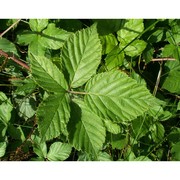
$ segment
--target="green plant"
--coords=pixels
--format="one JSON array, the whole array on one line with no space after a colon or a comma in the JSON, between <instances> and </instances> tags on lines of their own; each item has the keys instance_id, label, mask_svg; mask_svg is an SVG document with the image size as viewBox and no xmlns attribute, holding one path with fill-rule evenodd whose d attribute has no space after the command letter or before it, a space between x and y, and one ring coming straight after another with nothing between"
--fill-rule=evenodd
<instances>
[{"instance_id":1,"label":"green plant","mask_svg":"<svg viewBox=\"0 0 180 180\"><path fill-rule=\"evenodd\" d=\"M179 80L179 20L145 20L141 19L113 20L65 20L31 19L26 21L22 20L10 22L13 20L5 20L6 24L11 23L13 29L0 39L1 69L1 75L4 80L0 96L0 127L1 131L0 142L0 156L2 160L92 160L106 160L132 160L136 161L149 160L179 160L179 139L175 138L179 136ZM26 59L24 63L20 58ZM13 36L9 38L8 33Z\"/></svg>"}]
</instances>

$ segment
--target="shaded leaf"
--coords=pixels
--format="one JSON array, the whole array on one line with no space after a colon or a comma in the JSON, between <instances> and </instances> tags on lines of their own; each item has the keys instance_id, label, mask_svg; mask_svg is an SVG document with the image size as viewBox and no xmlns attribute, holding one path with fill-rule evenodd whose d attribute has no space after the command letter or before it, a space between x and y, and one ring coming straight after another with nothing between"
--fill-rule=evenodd
<instances>
[{"instance_id":1,"label":"shaded leaf","mask_svg":"<svg viewBox=\"0 0 180 180\"><path fill-rule=\"evenodd\" d=\"M116 37L112 34L107 34L109 35L100 36L100 38L102 45L102 54L108 54L118 43Z\"/></svg>"},{"instance_id":2,"label":"shaded leaf","mask_svg":"<svg viewBox=\"0 0 180 180\"><path fill-rule=\"evenodd\" d=\"M69 131L70 135L69 138L70 142L77 150L81 150L93 155L97 157L97 154L99 150L101 150L103 144L105 140L105 128L101 119L88 108L83 101L75 99L75 103L72 104L71 114L71 118L69 126Z\"/></svg>"},{"instance_id":3,"label":"shaded leaf","mask_svg":"<svg viewBox=\"0 0 180 180\"><path fill-rule=\"evenodd\" d=\"M18 54L15 44L14 44L5 38L0 38L0 49L8 53L12 53L18 56Z\"/></svg>"},{"instance_id":4,"label":"shaded leaf","mask_svg":"<svg viewBox=\"0 0 180 180\"><path fill-rule=\"evenodd\" d=\"M6 142L0 142L0 157L3 157L5 155L7 144Z\"/></svg>"},{"instance_id":5,"label":"shaded leaf","mask_svg":"<svg viewBox=\"0 0 180 180\"><path fill-rule=\"evenodd\" d=\"M70 114L69 102L69 98L68 94L64 93L58 93L60 94L49 95L49 97L44 100L40 105L38 108L37 112L38 122L38 126L42 140L49 140L58 136L62 133L67 136L68 132L67 131L67 124L69 120Z\"/></svg>"},{"instance_id":6,"label":"shaded leaf","mask_svg":"<svg viewBox=\"0 0 180 180\"><path fill-rule=\"evenodd\" d=\"M180 77L179 79L180 75L180 63L177 59L176 61L167 61L165 65L166 70L165 72L167 77L165 77L163 82L162 87L163 88L171 92L172 93L176 93L180 94Z\"/></svg>"},{"instance_id":7,"label":"shaded leaf","mask_svg":"<svg viewBox=\"0 0 180 180\"><path fill-rule=\"evenodd\" d=\"M172 160L179 161L180 159L180 142L179 142L174 145L173 146L171 150L172 156Z\"/></svg>"}]
</instances>

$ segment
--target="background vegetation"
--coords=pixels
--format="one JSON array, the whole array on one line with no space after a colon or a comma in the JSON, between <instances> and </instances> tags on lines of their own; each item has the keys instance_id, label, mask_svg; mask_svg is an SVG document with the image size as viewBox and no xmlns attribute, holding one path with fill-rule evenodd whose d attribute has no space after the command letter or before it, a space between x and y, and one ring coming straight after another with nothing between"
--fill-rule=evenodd
<instances>
[{"instance_id":1,"label":"background vegetation","mask_svg":"<svg viewBox=\"0 0 180 180\"><path fill-rule=\"evenodd\" d=\"M32 19L28 20L6 19L0 19L0 36L0 160L19 161L23 160L52 161L144 161L163 161L180 160L180 129L179 125L180 95L180 58L179 54L180 32L180 20L174 19L114 19L110 20L90 19L61 19Z\"/></svg>"}]
</instances>

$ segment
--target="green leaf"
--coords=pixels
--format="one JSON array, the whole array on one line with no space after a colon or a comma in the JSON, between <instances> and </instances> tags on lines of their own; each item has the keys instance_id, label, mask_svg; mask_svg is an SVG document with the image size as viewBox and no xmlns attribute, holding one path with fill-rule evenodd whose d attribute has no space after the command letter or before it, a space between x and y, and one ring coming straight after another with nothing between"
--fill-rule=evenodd
<instances>
[{"instance_id":1,"label":"green leaf","mask_svg":"<svg viewBox=\"0 0 180 180\"><path fill-rule=\"evenodd\" d=\"M121 150L122 149L127 145L128 141L127 137L125 135L119 134L113 135L115 134L111 135L110 142L112 146L113 149L117 149Z\"/></svg>"},{"instance_id":2,"label":"green leaf","mask_svg":"<svg viewBox=\"0 0 180 180\"><path fill-rule=\"evenodd\" d=\"M169 139L170 144L174 144L180 142L180 128L174 127L171 131L168 136L168 141Z\"/></svg>"},{"instance_id":3,"label":"green leaf","mask_svg":"<svg viewBox=\"0 0 180 180\"><path fill-rule=\"evenodd\" d=\"M179 161L180 159L180 142L179 142L174 145L173 146L171 150L172 156L172 160Z\"/></svg>"},{"instance_id":4,"label":"green leaf","mask_svg":"<svg viewBox=\"0 0 180 180\"><path fill-rule=\"evenodd\" d=\"M180 94L180 77L179 79L180 75L180 63L177 59L176 61L167 61L165 65L165 69L166 69L165 73L168 74L165 76L167 76L164 80L162 85L162 89L163 88L171 92L172 93L176 93Z\"/></svg>"},{"instance_id":5,"label":"green leaf","mask_svg":"<svg viewBox=\"0 0 180 180\"><path fill-rule=\"evenodd\" d=\"M178 103L177 110L180 110L180 100Z\"/></svg>"},{"instance_id":6,"label":"green leaf","mask_svg":"<svg viewBox=\"0 0 180 180\"><path fill-rule=\"evenodd\" d=\"M123 28L122 28L117 32L118 36L118 40L122 43L121 44L125 46L126 45L136 38L137 37L143 32L144 28L143 19L129 19L125 24Z\"/></svg>"},{"instance_id":7,"label":"green leaf","mask_svg":"<svg viewBox=\"0 0 180 180\"><path fill-rule=\"evenodd\" d=\"M17 88L15 92L16 96L17 95L25 96L30 94L35 90L37 86L33 79L29 78L27 78L19 82L21 83ZM13 81L14 85L16 82L17 81Z\"/></svg>"},{"instance_id":8,"label":"green leaf","mask_svg":"<svg viewBox=\"0 0 180 180\"><path fill-rule=\"evenodd\" d=\"M6 96L3 92L0 92L0 121L2 121L6 126L11 118L11 112L13 109L13 104L12 106L11 102Z\"/></svg>"},{"instance_id":9,"label":"green leaf","mask_svg":"<svg viewBox=\"0 0 180 180\"><path fill-rule=\"evenodd\" d=\"M102 146L105 140L105 128L101 119L88 108L83 101L75 99L74 100L75 103L72 103L71 116L70 122L68 127L70 135L69 136L70 143L78 150L81 150L93 155L97 157L97 155L98 151L102 149Z\"/></svg>"},{"instance_id":10,"label":"green leaf","mask_svg":"<svg viewBox=\"0 0 180 180\"><path fill-rule=\"evenodd\" d=\"M25 30L17 34L17 37L16 42L19 44L24 46L29 44L34 41L37 37L37 33L27 30Z\"/></svg>"},{"instance_id":11,"label":"green leaf","mask_svg":"<svg viewBox=\"0 0 180 180\"><path fill-rule=\"evenodd\" d=\"M49 95L49 97L47 98L42 102L38 108L37 112L38 122L38 126L42 140L49 140L58 136L62 133L67 136L68 132L67 131L67 127L66 127L69 120L70 114L69 102L69 98L68 94L64 93L58 93L60 94Z\"/></svg>"},{"instance_id":12,"label":"green leaf","mask_svg":"<svg viewBox=\"0 0 180 180\"><path fill-rule=\"evenodd\" d=\"M135 41L131 43L131 44L127 46L124 51L125 51L125 54L132 57L140 55L145 48L146 48L146 44L147 44L145 41L141 40L135 40ZM121 48L124 48L125 46L122 45Z\"/></svg>"},{"instance_id":13,"label":"green leaf","mask_svg":"<svg viewBox=\"0 0 180 180\"><path fill-rule=\"evenodd\" d=\"M22 129L21 126L15 127L14 125L10 124L9 123L7 131L10 136L14 139L19 140L21 140L21 142L25 141L26 138Z\"/></svg>"},{"instance_id":14,"label":"green leaf","mask_svg":"<svg viewBox=\"0 0 180 180\"><path fill-rule=\"evenodd\" d=\"M39 34L38 36L36 36L34 40L29 44L28 49L28 55L31 56L31 54L38 56L44 56L45 54L45 52L46 48L41 45L40 42L40 38L41 38ZM37 45L38 43L38 47Z\"/></svg>"},{"instance_id":15,"label":"green leaf","mask_svg":"<svg viewBox=\"0 0 180 180\"><path fill-rule=\"evenodd\" d=\"M54 23L50 23L50 25L49 23L47 29L44 30L41 36L40 43L43 46L50 49L56 49L54 50L61 48L71 33L68 32L62 29L56 28Z\"/></svg>"},{"instance_id":16,"label":"green leaf","mask_svg":"<svg viewBox=\"0 0 180 180\"><path fill-rule=\"evenodd\" d=\"M109 35L100 36L100 38L102 45L102 54L105 55L103 54L108 54L118 43L116 37L112 34L107 34Z\"/></svg>"},{"instance_id":17,"label":"green leaf","mask_svg":"<svg viewBox=\"0 0 180 180\"><path fill-rule=\"evenodd\" d=\"M64 80L64 76L60 71L55 64L54 64L48 59L42 56L38 56L32 55L30 56L31 62L31 66L32 74L38 84L43 88L48 91L55 92L65 92L65 88L66 90L68 87L68 86L65 79Z\"/></svg>"},{"instance_id":18,"label":"green leaf","mask_svg":"<svg viewBox=\"0 0 180 180\"><path fill-rule=\"evenodd\" d=\"M41 141L41 138L36 135L37 136L33 135L31 137L32 142L33 141L32 145L33 147L33 151L41 158L46 158L47 156L47 148L46 143Z\"/></svg>"},{"instance_id":19,"label":"green leaf","mask_svg":"<svg viewBox=\"0 0 180 180\"><path fill-rule=\"evenodd\" d=\"M106 67L108 70L112 70L113 68L117 68L123 65L124 59L124 52L120 50L122 49L119 48L119 46L117 46L109 53L108 53L106 58L105 59L105 63Z\"/></svg>"},{"instance_id":20,"label":"green leaf","mask_svg":"<svg viewBox=\"0 0 180 180\"><path fill-rule=\"evenodd\" d=\"M36 112L36 103L35 99L31 97L29 98L28 98L24 97L26 98L21 99L23 98L16 98L16 102L20 102L18 103L19 113L18 111L19 116L25 118L23 119L27 120L33 116Z\"/></svg>"},{"instance_id":21,"label":"green leaf","mask_svg":"<svg viewBox=\"0 0 180 180\"><path fill-rule=\"evenodd\" d=\"M99 152L97 159L97 161L112 161L113 160L111 156L105 152Z\"/></svg>"},{"instance_id":22,"label":"green leaf","mask_svg":"<svg viewBox=\"0 0 180 180\"><path fill-rule=\"evenodd\" d=\"M48 160L53 161L61 161L66 160L69 156L71 152L72 149L70 145L65 143L57 142L53 143L50 147L50 149L47 155Z\"/></svg>"},{"instance_id":23,"label":"green leaf","mask_svg":"<svg viewBox=\"0 0 180 180\"><path fill-rule=\"evenodd\" d=\"M136 117L141 115L145 112L151 107L153 106L154 97L150 93L145 86L139 84L134 80L130 78L124 73L117 71L111 71L109 72L101 73L96 75L91 79L90 79L86 85L85 90L87 93L85 96L85 102L92 111L102 118L111 120L114 122L126 122L136 118Z\"/></svg>"},{"instance_id":24,"label":"green leaf","mask_svg":"<svg viewBox=\"0 0 180 180\"><path fill-rule=\"evenodd\" d=\"M152 137L155 142L157 142L161 141L164 137L165 130L162 124L158 122L156 122L156 123L152 125L150 130L151 132Z\"/></svg>"},{"instance_id":25,"label":"green leaf","mask_svg":"<svg viewBox=\"0 0 180 180\"><path fill-rule=\"evenodd\" d=\"M77 32L70 37L65 43L63 47L61 56L62 60L64 63L69 75L69 83L72 88L75 88L81 86L87 81L91 78L91 76L95 74L97 68L100 63L101 57L101 46L96 27L96 25L95 24L90 27Z\"/></svg>"},{"instance_id":26,"label":"green leaf","mask_svg":"<svg viewBox=\"0 0 180 180\"><path fill-rule=\"evenodd\" d=\"M0 158L4 156L6 151L7 143L5 142L0 142Z\"/></svg>"},{"instance_id":27,"label":"green leaf","mask_svg":"<svg viewBox=\"0 0 180 180\"><path fill-rule=\"evenodd\" d=\"M48 19L30 19L29 21L29 25L32 31L35 31L40 32L47 27L48 23Z\"/></svg>"},{"instance_id":28,"label":"green leaf","mask_svg":"<svg viewBox=\"0 0 180 180\"><path fill-rule=\"evenodd\" d=\"M151 43L156 43L161 41L163 37L164 33L164 29L158 29L156 30L152 33L148 39L148 42Z\"/></svg>"},{"instance_id":29,"label":"green leaf","mask_svg":"<svg viewBox=\"0 0 180 180\"><path fill-rule=\"evenodd\" d=\"M5 38L0 38L0 49L8 53L12 53L18 56L18 53L15 45L11 42Z\"/></svg>"},{"instance_id":30,"label":"green leaf","mask_svg":"<svg viewBox=\"0 0 180 180\"><path fill-rule=\"evenodd\" d=\"M152 160L145 156L140 156L136 158L132 161L152 161Z\"/></svg>"},{"instance_id":31,"label":"green leaf","mask_svg":"<svg viewBox=\"0 0 180 180\"><path fill-rule=\"evenodd\" d=\"M108 131L114 134L118 134L119 133L122 131L120 126L117 124L112 122L112 121L105 119L103 119L105 126L107 130Z\"/></svg>"},{"instance_id":32,"label":"green leaf","mask_svg":"<svg viewBox=\"0 0 180 180\"><path fill-rule=\"evenodd\" d=\"M124 26L124 23L127 21L124 19L97 19L93 20L93 21L98 23L97 27L98 29L98 33L101 35L105 35L116 32Z\"/></svg>"}]
</instances>

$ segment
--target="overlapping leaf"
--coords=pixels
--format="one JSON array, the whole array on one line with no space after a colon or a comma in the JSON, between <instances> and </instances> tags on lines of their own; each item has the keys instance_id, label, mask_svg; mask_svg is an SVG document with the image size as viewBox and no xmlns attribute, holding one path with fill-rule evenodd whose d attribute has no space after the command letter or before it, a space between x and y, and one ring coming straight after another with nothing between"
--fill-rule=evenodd
<instances>
[{"instance_id":1,"label":"overlapping leaf","mask_svg":"<svg viewBox=\"0 0 180 180\"><path fill-rule=\"evenodd\" d=\"M55 92L64 92L67 87L68 87L65 78L64 80L64 76L57 67L57 66L53 64L50 60L42 56L38 56L32 55L30 56L31 60L31 66L32 74L38 84L43 88L48 91Z\"/></svg>"},{"instance_id":2,"label":"overlapping leaf","mask_svg":"<svg viewBox=\"0 0 180 180\"><path fill-rule=\"evenodd\" d=\"M92 75L94 75L99 64L100 64L101 56L101 50L102 50L95 23L94 25L93 25L89 28L79 31L72 35L66 42L63 47L61 57L64 63L69 75L69 80L70 86L74 88L78 87L82 85L90 79Z\"/></svg>"},{"instance_id":3,"label":"overlapping leaf","mask_svg":"<svg viewBox=\"0 0 180 180\"><path fill-rule=\"evenodd\" d=\"M144 113L146 111L153 105L154 98L146 88L145 86L139 84L134 80L130 78L124 73L117 71L111 71L95 75L86 85L85 90L87 93L85 96L85 101L90 109L101 117L111 120L115 122L129 121Z\"/></svg>"},{"instance_id":4,"label":"overlapping leaf","mask_svg":"<svg viewBox=\"0 0 180 180\"><path fill-rule=\"evenodd\" d=\"M78 150L81 150L94 155L96 156L98 151L101 149L103 144L105 140L105 128L101 119L89 109L88 108L84 103L85 102L78 100L74 101L79 104L77 104L73 103L72 108L70 124L69 123L70 140L71 144Z\"/></svg>"},{"instance_id":5,"label":"overlapping leaf","mask_svg":"<svg viewBox=\"0 0 180 180\"><path fill-rule=\"evenodd\" d=\"M67 135L68 134L67 129L67 124L69 120L70 114L69 101L69 97L67 94L63 93L61 93L57 94L51 95L42 102L38 108L37 113L38 121L38 125L41 137L44 140L48 140L54 138L58 136L62 133L65 135Z\"/></svg>"}]
</instances>

